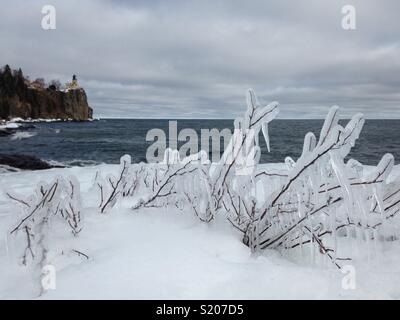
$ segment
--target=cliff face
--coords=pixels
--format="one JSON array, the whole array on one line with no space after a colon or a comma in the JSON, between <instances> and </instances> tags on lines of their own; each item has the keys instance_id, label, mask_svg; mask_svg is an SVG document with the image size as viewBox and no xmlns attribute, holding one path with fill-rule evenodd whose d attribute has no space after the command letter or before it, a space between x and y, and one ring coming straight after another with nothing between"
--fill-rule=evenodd
<instances>
[{"instance_id":1,"label":"cliff face","mask_svg":"<svg viewBox=\"0 0 400 320\"><path fill-rule=\"evenodd\" d=\"M24 77L21 70L13 71L7 66L0 73L0 118L4 119L16 117L38 119L36 118L51 119L71 119L80 121L84 121L92 118L92 109L88 106L87 97L85 91L81 88L74 89L66 91L61 91L54 88L44 88L32 87Z\"/></svg>"}]
</instances>

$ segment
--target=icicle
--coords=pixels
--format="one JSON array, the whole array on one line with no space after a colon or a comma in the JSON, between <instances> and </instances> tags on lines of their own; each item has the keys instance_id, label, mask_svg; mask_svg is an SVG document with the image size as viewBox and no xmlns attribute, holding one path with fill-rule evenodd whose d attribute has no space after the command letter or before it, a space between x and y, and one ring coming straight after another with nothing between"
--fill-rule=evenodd
<instances>
[{"instance_id":1,"label":"icicle","mask_svg":"<svg viewBox=\"0 0 400 320\"><path fill-rule=\"evenodd\" d=\"M305 216L305 212L304 207L302 203L302 197L300 193L298 191L297 195L298 201L298 216L300 219Z\"/></svg>"},{"instance_id":2,"label":"icicle","mask_svg":"<svg viewBox=\"0 0 400 320\"><path fill-rule=\"evenodd\" d=\"M374 186L373 189L373 194L377 202L377 206L379 210L381 223L382 223L381 227L382 231L382 235L385 239L386 235L387 237L386 219L383 201L382 202L382 198L378 193L376 186Z\"/></svg>"},{"instance_id":3,"label":"icicle","mask_svg":"<svg viewBox=\"0 0 400 320\"><path fill-rule=\"evenodd\" d=\"M314 150L316 146L316 139L315 135L311 132L308 132L305 136L304 140L303 149L301 157L303 157Z\"/></svg>"},{"instance_id":4,"label":"icicle","mask_svg":"<svg viewBox=\"0 0 400 320\"><path fill-rule=\"evenodd\" d=\"M329 111L322 128L321 131L318 144L317 143L317 147L321 146L328 140L330 135L332 132L333 128L337 125L338 121L338 113L339 107L337 106L333 106Z\"/></svg>"},{"instance_id":5,"label":"icicle","mask_svg":"<svg viewBox=\"0 0 400 320\"><path fill-rule=\"evenodd\" d=\"M270 141L268 127L268 122L267 124L266 122L262 124L262 131L266 144L268 152L270 152Z\"/></svg>"},{"instance_id":6,"label":"icicle","mask_svg":"<svg viewBox=\"0 0 400 320\"><path fill-rule=\"evenodd\" d=\"M296 162L290 157L286 157L285 159L285 163L288 170L294 169L293 168L296 166Z\"/></svg>"},{"instance_id":7,"label":"icicle","mask_svg":"<svg viewBox=\"0 0 400 320\"><path fill-rule=\"evenodd\" d=\"M351 149L355 145L355 141L358 139L362 129L365 122L365 121L362 114L356 114L356 115L352 117L352 118L346 126L343 132L341 132L340 139L341 147L339 151L342 157L345 158L349 153Z\"/></svg>"}]
</instances>

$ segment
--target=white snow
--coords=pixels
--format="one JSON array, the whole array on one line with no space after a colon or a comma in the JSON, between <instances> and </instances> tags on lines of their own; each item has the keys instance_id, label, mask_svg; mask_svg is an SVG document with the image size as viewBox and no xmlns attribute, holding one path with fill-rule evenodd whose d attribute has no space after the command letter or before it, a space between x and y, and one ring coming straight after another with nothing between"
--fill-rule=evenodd
<instances>
[{"instance_id":1,"label":"white snow","mask_svg":"<svg viewBox=\"0 0 400 320\"><path fill-rule=\"evenodd\" d=\"M337 269L298 262L294 256L283 256L277 251L267 250L260 256L251 255L249 248L242 244L240 235L221 217L209 224L202 223L192 213L163 209L142 209L135 211L125 207L122 200L106 215L91 211L84 212L84 228L77 239L57 238L51 240L55 243L64 244L68 241L70 246L90 256L89 261L68 252L52 259L57 271L57 289L48 291L41 299L235 299L339 299L360 298L375 299L400 298L400 242L396 241L384 243L379 255L368 261L367 258L352 262L356 271L356 290L346 290L342 288L343 275ZM0 299L37 298L29 268L18 265L13 255L13 246L8 233L17 220L10 202L2 192L0 198ZM31 194L39 180L50 181L56 176L74 174L80 181L83 194L91 187L93 177L98 168L105 174L119 170L117 165L102 165L94 167L77 167L65 169L53 169L44 171L5 173L0 175L0 185L3 190L10 189L20 194Z\"/></svg>"},{"instance_id":2,"label":"white snow","mask_svg":"<svg viewBox=\"0 0 400 320\"><path fill-rule=\"evenodd\" d=\"M0 125L0 130L9 129L18 129L20 126L20 124L13 122L9 122L3 125Z\"/></svg>"}]
</instances>

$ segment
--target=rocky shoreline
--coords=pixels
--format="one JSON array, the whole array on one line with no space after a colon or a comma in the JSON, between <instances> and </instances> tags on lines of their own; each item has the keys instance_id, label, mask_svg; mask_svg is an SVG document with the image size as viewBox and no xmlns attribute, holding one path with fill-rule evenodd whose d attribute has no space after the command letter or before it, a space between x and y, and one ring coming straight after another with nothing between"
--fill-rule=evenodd
<instances>
[{"instance_id":1,"label":"rocky shoreline","mask_svg":"<svg viewBox=\"0 0 400 320\"><path fill-rule=\"evenodd\" d=\"M0 174L7 172L13 172L21 170L41 170L50 169L56 167L37 157L29 155L15 154L0 154ZM4 122L0 124L0 137L6 137L11 136L16 133L20 131L27 131L35 128L35 126L31 124L20 124L13 122Z\"/></svg>"},{"instance_id":2,"label":"rocky shoreline","mask_svg":"<svg viewBox=\"0 0 400 320\"><path fill-rule=\"evenodd\" d=\"M0 149L0 174L9 172L13 172L23 170L44 170L54 168L64 168L65 166L58 164L50 163L37 157L32 155L3 153L2 154ZM1 140L5 139L18 140L19 133L27 133L28 137L32 132L32 136L36 135L36 123L45 122L45 123L56 122L81 122L70 119L65 120L61 119L24 119L16 118L9 121L0 120L0 147L1 145ZM97 119L93 120L91 119L87 121L96 121Z\"/></svg>"},{"instance_id":3,"label":"rocky shoreline","mask_svg":"<svg viewBox=\"0 0 400 320\"><path fill-rule=\"evenodd\" d=\"M54 168L62 168L65 166L59 165L54 165L35 156L30 155L18 154L4 154L0 153L0 173L9 172L13 172L21 170L44 170ZM0 137L7 137L12 135L18 132L29 131L36 128L30 121L22 121L14 122L14 120L10 122L0 122ZM53 122L62 121L64 120L48 120L45 122ZM37 120L32 122L38 122Z\"/></svg>"},{"instance_id":4,"label":"rocky shoreline","mask_svg":"<svg viewBox=\"0 0 400 320\"><path fill-rule=\"evenodd\" d=\"M0 154L0 168L2 165L5 170L3 171L16 171L13 169L28 170L44 170L54 168L63 168L64 166L57 165L53 165L37 157L29 155L24 155L16 154L8 155Z\"/></svg>"},{"instance_id":5,"label":"rocky shoreline","mask_svg":"<svg viewBox=\"0 0 400 320\"><path fill-rule=\"evenodd\" d=\"M86 93L84 89L79 86L75 75L72 82L62 86L59 81L53 80L47 85L43 79L29 80L29 78L24 76L22 70L12 70L7 64L4 68L0 69L0 119L7 120L14 118L29 119L33 120L38 119L56 119L65 120L86 121L92 119L93 114L93 110L88 104Z\"/></svg>"},{"instance_id":6,"label":"rocky shoreline","mask_svg":"<svg viewBox=\"0 0 400 320\"><path fill-rule=\"evenodd\" d=\"M93 110L88 104L87 97L84 89L79 86L76 76L74 75L72 81L64 86L57 80L53 80L46 84L43 78L37 79L33 81L23 75L22 69L13 70L7 65L0 69L0 138L5 138L18 139L19 132L29 131L36 128L34 123L42 122L91 121L93 117ZM35 156L20 154L4 154L0 153L0 173L22 170L40 170L63 167L58 165L53 165Z\"/></svg>"},{"instance_id":7,"label":"rocky shoreline","mask_svg":"<svg viewBox=\"0 0 400 320\"><path fill-rule=\"evenodd\" d=\"M23 170L43 170L62 166L54 166L47 162L37 157L29 155L17 154L0 154L0 173L13 172ZM26 131L30 130L35 129L35 126L29 122L24 121L24 123L16 122L13 121L9 122L2 121L4 122L0 122L0 137L6 137L11 136L17 132Z\"/></svg>"}]
</instances>

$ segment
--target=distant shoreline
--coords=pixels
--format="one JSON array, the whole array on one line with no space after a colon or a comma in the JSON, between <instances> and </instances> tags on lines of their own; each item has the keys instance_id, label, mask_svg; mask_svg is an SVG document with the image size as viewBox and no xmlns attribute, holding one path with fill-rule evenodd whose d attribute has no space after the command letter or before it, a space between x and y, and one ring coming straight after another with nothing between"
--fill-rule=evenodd
<instances>
[{"instance_id":1,"label":"distant shoreline","mask_svg":"<svg viewBox=\"0 0 400 320\"><path fill-rule=\"evenodd\" d=\"M198 121L205 120L225 120L234 121L234 118L181 118L183 117L177 118L157 118L137 117L99 117L96 119L92 119L95 120L200 120ZM294 121L303 120L318 120L322 121L325 119L321 118L276 118L275 121L278 120L296 120ZM400 116L399 118L368 118L367 116L366 120L394 120L392 121L400 120ZM350 120L350 118L343 118L339 120L345 121Z\"/></svg>"}]
</instances>

